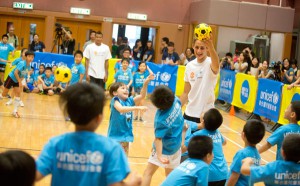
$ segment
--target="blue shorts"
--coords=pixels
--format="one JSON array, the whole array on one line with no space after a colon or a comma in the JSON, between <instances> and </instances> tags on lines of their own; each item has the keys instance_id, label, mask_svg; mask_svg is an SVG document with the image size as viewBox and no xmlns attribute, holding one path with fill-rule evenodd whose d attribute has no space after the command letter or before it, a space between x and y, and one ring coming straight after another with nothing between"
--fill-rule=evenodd
<instances>
[{"instance_id":1,"label":"blue shorts","mask_svg":"<svg viewBox=\"0 0 300 186\"><path fill-rule=\"evenodd\" d=\"M29 88L30 92L35 88L33 84L27 84L28 88Z\"/></svg>"}]
</instances>

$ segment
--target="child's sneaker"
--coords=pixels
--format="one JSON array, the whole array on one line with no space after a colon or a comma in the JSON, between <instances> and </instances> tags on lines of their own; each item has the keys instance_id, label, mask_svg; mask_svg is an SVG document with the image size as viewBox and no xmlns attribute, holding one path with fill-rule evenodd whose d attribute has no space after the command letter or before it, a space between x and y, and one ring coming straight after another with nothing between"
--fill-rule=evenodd
<instances>
[{"instance_id":1,"label":"child's sneaker","mask_svg":"<svg viewBox=\"0 0 300 186\"><path fill-rule=\"evenodd\" d=\"M6 101L6 105L10 105L14 102L13 101L11 98L7 103Z\"/></svg>"},{"instance_id":2,"label":"child's sneaker","mask_svg":"<svg viewBox=\"0 0 300 186\"><path fill-rule=\"evenodd\" d=\"M19 105L22 107L24 107L24 103L20 100Z\"/></svg>"},{"instance_id":3,"label":"child's sneaker","mask_svg":"<svg viewBox=\"0 0 300 186\"><path fill-rule=\"evenodd\" d=\"M138 116L137 115L134 119L136 122L138 120Z\"/></svg>"},{"instance_id":4,"label":"child's sneaker","mask_svg":"<svg viewBox=\"0 0 300 186\"><path fill-rule=\"evenodd\" d=\"M39 95L43 95L43 91L41 91L40 90Z\"/></svg>"},{"instance_id":5,"label":"child's sneaker","mask_svg":"<svg viewBox=\"0 0 300 186\"><path fill-rule=\"evenodd\" d=\"M12 115L16 118L20 118L20 114L19 116L18 112L13 112Z\"/></svg>"},{"instance_id":6,"label":"child's sneaker","mask_svg":"<svg viewBox=\"0 0 300 186\"><path fill-rule=\"evenodd\" d=\"M140 122L144 122L143 118L141 116L139 120Z\"/></svg>"}]
</instances>

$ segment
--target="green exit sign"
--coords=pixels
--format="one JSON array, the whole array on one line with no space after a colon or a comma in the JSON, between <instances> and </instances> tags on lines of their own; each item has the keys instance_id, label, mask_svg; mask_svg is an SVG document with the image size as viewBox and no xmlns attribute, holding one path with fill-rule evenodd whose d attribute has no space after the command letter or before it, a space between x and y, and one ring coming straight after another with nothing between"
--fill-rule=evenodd
<instances>
[{"instance_id":1,"label":"green exit sign","mask_svg":"<svg viewBox=\"0 0 300 186\"><path fill-rule=\"evenodd\" d=\"M70 12L70 13L74 14L89 15L90 15L90 11L91 13L90 9L86 9L82 8L71 7Z\"/></svg>"},{"instance_id":2,"label":"green exit sign","mask_svg":"<svg viewBox=\"0 0 300 186\"><path fill-rule=\"evenodd\" d=\"M33 3L27 3L17 2L13 2L13 8L22 9L33 9Z\"/></svg>"}]
</instances>

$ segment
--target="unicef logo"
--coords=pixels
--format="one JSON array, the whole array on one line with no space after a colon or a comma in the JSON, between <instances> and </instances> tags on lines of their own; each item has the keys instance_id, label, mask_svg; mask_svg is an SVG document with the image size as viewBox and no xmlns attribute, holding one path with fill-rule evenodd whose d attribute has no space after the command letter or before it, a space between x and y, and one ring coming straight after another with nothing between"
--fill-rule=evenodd
<instances>
[{"instance_id":1,"label":"unicef logo","mask_svg":"<svg viewBox=\"0 0 300 186\"><path fill-rule=\"evenodd\" d=\"M246 80L242 83L241 92L241 101L244 105L248 100L250 91L249 92L250 88L249 90L249 84L247 80Z\"/></svg>"},{"instance_id":2,"label":"unicef logo","mask_svg":"<svg viewBox=\"0 0 300 186\"><path fill-rule=\"evenodd\" d=\"M273 104L276 105L277 104L279 100L279 96L277 92L275 94L274 92L273 99Z\"/></svg>"},{"instance_id":3,"label":"unicef logo","mask_svg":"<svg viewBox=\"0 0 300 186\"><path fill-rule=\"evenodd\" d=\"M300 95L297 93L293 95L292 101L300 101Z\"/></svg>"},{"instance_id":4,"label":"unicef logo","mask_svg":"<svg viewBox=\"0 0 300 186\"><path fill-rule=\"evenodd\" d=\"M99 164L103 162L103 156L100 152L96 151L97 152L92 153L90 157L90 160L92 164Z\"/></svg>"},{"instance_id":5,"label":"unicef logo","mask_svg":"<svg viewBox=\"0 0 300 186\"><path fill-rule=\"evenodd\" d=\"M188 163L186 166L187 169L192 170L196 168L196 167L195 163Z\"/></svg>"},{"instance_id":6,"label":"unicef logo","mask_svg":"<svg viewBox=\"0 0 300 186\"><path fill-rule=\"evenodd\" d=\"M164 82L168 82L171 78L171 74L170 74L166 72L165 72L160 75L160 79Z\"/></svg>"},{"instance_id":7,"label":"unicef logo","mask_svg":"<svg viewBox=\"0 0 300 186\"><path fill-rule=\"evenodd\" d=\"M229 89L233 88L232 87L232 81L230 79L229 84Z\"/></svg>"}]
</instances>

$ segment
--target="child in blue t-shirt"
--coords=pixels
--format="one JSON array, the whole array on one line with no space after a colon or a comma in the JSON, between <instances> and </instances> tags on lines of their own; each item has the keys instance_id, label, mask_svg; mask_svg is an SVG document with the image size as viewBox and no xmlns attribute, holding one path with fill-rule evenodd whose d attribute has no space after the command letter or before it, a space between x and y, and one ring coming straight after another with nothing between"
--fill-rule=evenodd
<instances>
[{"instance_id":1,"label":"child in blue t-shirt","mask_svg":"<svg viewBox=\"0 0 300 186\"><path fill-rule=\"evenodd\" d=\"M71 69L72 75L72 77L68 85L72 85L79 82L80 83L81 83L84 77L85 73L85 68L83 64L81 63L83 56L83 55L82 51L78 50L74 53L75 63L76 64L73 64Z\"/></svg>"},{"instance_id":2,"label":"child in blue t-shirt","mask_svg":"<svg viewBox=\"0 0 300 186\"><path fill-rule=\"evenodd\" d=\"M8 63L10 63L10 61L8 59L9 53L12 52L12 56L14 56L14 52L15 48L8 43L8 36L9 35L5 34L3 35L2 36L2 42L0 42L0 82L4 82L4 74L7 62Z\"/></svg>"},{"instance_id":3,"label":"child in blue t-shirt","mask_svg":"<svg viewBox=\"0 0 300 186\"><path fill-rule=\"evenodd\" d=\"M241 169L241 173L245 175L250 176L250 180L249 185L253 185L255 183L259 182L263 182L267 186L279 185L281 186L286 185L291 186L296 185L300 185L300 147L299 149L300 143L300 134L290 134L285 137L283 142L282 147L281 153L284 160L279 160L269 163L264 166L250 166L255 162L250 158L243 159L243 163Z\"/></svg>"},{"instance_id":4,"label":"child in blue t-shirt","mask_svg":"<svg viewBox=\"0 0 300 186\"><path fill-rule=\"evenodd\" d=\"M175 169L171 172L161 186L174 186L178 185L199 186L207 186L208 184L209 165L213 159L213 155L212 151L213 147L213 143L211 138L207 136L194 136L190 141L188 147L189 158L182 163Z\"/></svg>"},{"instance_id":5,"label":"child in blue t-shirt","mask_svg":"<svg viewBox=\"0 0 300 186\"><path fill-rule=\"evenodd\" d=\"M214 157L212 162L209 167L209 175L208 182L209 180L209 185L225 185L227 177L228 171L227 163L224 155L222 145L226 145L226 141L219 130L218 129L221 125L223 121L223 118L221 114L217 109L213 108L204 113L203 119L201 122L203 129L197 131L192 134L191 137L196 136L208 136L212 138L213 142L213 151ZM186 143L184 143L187 148L190 137L189 139L184 142ZM185 151L184 147L183 149L183 153Z\"/></svg>"},{"instance_id":6,"label":"child in blue t-shirt","mask_svg":"<svg viewBox=\"0 0 300 186\"><path fill-rule=\"evenodd\" d=\"M54 76L52 74L52 68L50 67L46 67L45 69L45 73L39 76L38 77L39 84L42 84L43 94L49 95L50 96L54 95L53 87L54 81Z\"/></svg>"},{"instance_id":7,"label":"child in blue t-shirt","mask_svg":"<svg viewBox=\"0 0 300 186\"><path fill-rule=\"evenodd\" d=\"M148 108L144 106L136 106L141 100L145 98L147 90L148 84L150 80L154 79L154 75L149 75L145 81L140 95L133 98L132 96L129 97L128 87L124 83L118 82L113 83L110 88L109 92L112 97L110 104L111 113L110 116L108 132L107 136L119 142L122 146L126 154L128 155L129 149L129 142L133 142L132 123L133 116L132 111L141 110L145 111Z\"/></svg>"},{"instance_id":8,"label":"child in blue t-shirt","mask_svg":"<svg viewBox=\"0 0 300 186\"><path fill-rule=\"evenodd\" d=\"M62 185L66 186L83 185L101 185L105 186L117 184L124 184L123 181L128 175L130 171L126 156L120 145L113 140L101 135L95 133L103 118L103 108L105 104L105 95L103 90L95 84L82 83L78 83L71 86L60 96L59 101L65 116L69 118L75 125L75 132L70 132L53 138L45 145L43 150L36 161L37 169L36 179L37 181L52 173L51 185ZM137 184L141 181L140 178L134 177L130 184Z\"/></svg>"},{"instance_id":9,"label":"child in blue t-shirt","mask_svg":"<svg viewBox=\"0 0 300 186\"><path fill-rule=\"evenodd\" d=\"M145 61L140 61L138 67L138 71L133 76L133 81L132 86L133 88L132 95L136 96L140 94L142 88L145 80L149 75L149 71L152 75L153 73L148 67ZM140 111L139 119L138 116L138 111L135 111L135 120L143 121L143 113L144 112ZM144 105L143 102L145 100L142 100L138 106L142 106Z\"/></svg>"},{"instance_id":10,"label":"child in blue t-shirt","mask_svg":"<svg viewBox=\"0 0 300 186\"><path fill-rule=\"evenodd\" d=\"M132 74L134 74L137 70L135 63L135 62L130 59L130 55L131 51L130 47L126 47L123 51L122 55L123 57L121 58L125 58L129 60L129 62L128 69L131 70ZM121 60L117 62L114 67L115 72L120 71L118 70L122 70L122 60Z\"/></svg>"},{"instance_id":11,"label":"child in blue t-shirt","mask_svg":"<svg viewBox=\"0 0 300 186\"><path fill-rule=\"evenodd\" d=\"M13 91L15 96L14 103L13 117L19 118L20 116L18 112L18 108L20 105L20 90L19 86L21 82L21 79L30 71L31 67L31 62L32 62L34 58L34 54L32 51L28 51L25 53L26 59L25 61L21 61L17 66L17 67L10 72L4 84L4 91L2 92L2 96L0 93L0 99L1 99L6 96L10 88L13 87Z\"/></svg>"},{"instance_id":12,"label":"child in blue t-shirt","mask_svg":"<svg viewBox=\"0 0 300 186\"><path fill-rule=\"evenodd\" d=\"M143 181L143 185L150 185L152 177L158 168L159 167L164 167L166 176L174 169L180 164L181 150L182 133L184 122L181 109L181 104L180 100L176 97L170 88L164 85L158 85L154 90L150 98L151 102L157 109L155 117L154 122L155 137L153 145L152 152L148 160L148 164L144 172Z\"/></svg>"},{"instance_id":13,"label":"child in blue t-shirt","mask_svg":"<svg viewBox=\"0 0 300 186\"><path fill-rule=\"evenodd\" d=\"M285 111L284 116L284 118L288 120L290 124L285 125L281 127L280 127L274 132L272 134L260 148L258 149L260 153L262 153L266 151L272 147L272 146L277 145L277 149L276 160L283 160L283 159L280 152L282 144L284 137L288 135L293 133L297 133L300 134L300 127L297 123L300 119L300 101L293 101L288 107Z\"/></svg>"},{"instance_id":14,"label":"child in blue t-shirt","mask_svg":"<svg viewBox=\"0 0 300 186\"><path fill-rule=\"evenodd\" d=\"M25 81L24 87L24 91L28 93L30 92L34 93L38 93L39 91L39 89L37 87L35 82L34 69L32 66L30 70L28 73L25 77L24 79Z\"/></svg>"},{"instance_id":15,"label":"child in blue t-shirt","mask_svg":"<svg viewBox=\"0 0 300 186\"><path fill-rule=\"evenodd\" d=\"M236 153L234 157L231 165L229 174L229 178L226 185L229 186L243 186L248 185L249 181L249 176L245 176L240 173L241 168L242 164L242 160L248 157L252 158L253 161L255 166L260 166L261 157L260 156L257 149L256 148L256 144L258 144L263 138L265 134L265 128L262 122L258 120L253 119L249 120L248 120L244 126L242 134L242 140L243 140L245 144L245 148L240 150Z\"/></svg>"},{"instance_id":16,"label":"child in blue t-shirt","mask_svg":"<svg viewBox=\"0 0 300 186\"><path fill-rule=\"evenodd\" d=\"M115 82L119 82L124 83L127 87L128 90L129 88L130 87L132 83L132 79L133 79L131 71L128 69L129 61L127 58L123 58L121 64L122 62L122 69L118 70L114 76Z\"/></svg>"}]
</instances>

